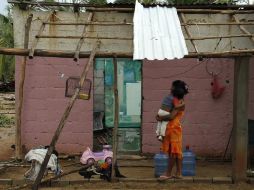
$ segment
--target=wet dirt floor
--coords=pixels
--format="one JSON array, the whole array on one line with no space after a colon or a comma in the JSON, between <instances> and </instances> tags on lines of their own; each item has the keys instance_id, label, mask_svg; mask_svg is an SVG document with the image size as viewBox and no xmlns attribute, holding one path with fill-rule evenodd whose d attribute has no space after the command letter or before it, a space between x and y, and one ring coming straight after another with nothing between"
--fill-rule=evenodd
<instances>
[{"instance_id":1,"label":"wet dirt floor","mask_svg":"<svg viewBox=\"0 0 254 190\"><path fill-rule=\"evenodd\" d=\"M50 189L57 190L64 189L68 190L75 189L169 189L173 189L204 190L217 190L221 189L226 190L232 189L241 190L254 190L254 185L245 183L239 184L223 184L201 183L191 183L178 181L174 183L163 183L154 181L152 182L122 182L112 183L104 181L92 181L90 182L86 179L85 179L77 173L73 173L62 177L61 180L71 181L74 180L84 180L84 183L58 187L46 187L40 188L44 190ZM119 160L119 166L120 172L128 178L144 179L149 178L154 178L153 160L140 160L136 161L130 160ZM231 177L231 162L217 162L205 161L197 160L196 177ZM0 179L7 179L20 180L24 179L23 174L29 169L28 165L25 167L9 167L4 171L0 172ZM77 159L70 159L68 160L60 160L61 166L64 172L65 172L81 167ZM1 185L2 189L6 189L7 187ZM98 179L98 176L93 177Z\"/></svg>"}]
</instances>

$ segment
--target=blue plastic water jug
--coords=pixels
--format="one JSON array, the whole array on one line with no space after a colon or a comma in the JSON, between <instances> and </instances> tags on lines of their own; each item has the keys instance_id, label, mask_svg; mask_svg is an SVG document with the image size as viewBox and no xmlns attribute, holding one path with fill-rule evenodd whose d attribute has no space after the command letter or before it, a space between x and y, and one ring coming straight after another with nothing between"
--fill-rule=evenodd
<instances>
[{"instance_id":1,"label":"blue plastic water jug","mask_svg":"<svg viewBox=\"0 0 254 190\"><path fill-rule=\"evenodd\" d=\"M182 175L185 176L195 176L196 162L195 155L189 148L189 146L186 146L186 149L183 153L182 170Z\"/></svg>"},{"instance_id":2,"label":"blue plastic water jug","mask_svg":"<svg viewBox=\"0 0 254 190\"><path fill-rule=\"evenodd\" d=\"M160 176L164 173L165 173L168 167L168 155L167 155L162 152L159 152L161 153L155 155L154 158L154 163L155 173L155 177L159 177Z\"/></svg>"}]
</instances>

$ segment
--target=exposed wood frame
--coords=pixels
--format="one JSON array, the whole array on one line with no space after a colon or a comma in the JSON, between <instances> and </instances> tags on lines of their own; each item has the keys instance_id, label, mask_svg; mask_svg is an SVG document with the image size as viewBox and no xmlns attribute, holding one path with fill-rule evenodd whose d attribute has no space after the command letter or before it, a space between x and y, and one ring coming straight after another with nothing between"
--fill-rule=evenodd
<instances>
[{"instance_id":1,"label":"exposed wood frame","mask_svg":"<svg viewBox=\"0 0 254 190\"><path fill-rule=\"evenodd\" d=\"M87 25L84 25L84 28L82 33L80 37L79 37L80 39L77 45L74 56L74 61L77 61L79 57L79 53L84 41L84 39L87 35L88 30L87 27L88 29ZM93 17L94 13L89 13L87 20L87 22L91 22Z\"/></svg>"},{"instance_id":2,"label":"exposed wood frame","mask_svg":"<svg viewBox=\"0 0 254 190\"><path fill-rule=\"evenodd\" d=\"M239 19L235 16L237 15L232 15L233 18L236 22L237 23L239 24L239 27L241 31L247 35L250 35L250 39L251 39L253 43L254 41L254 36L253 38L254 34L252 34L243 26L242 25L241 27L242 23L240 23Z\"/></svg>"},{"instance_id":3,"label":"exposed wood frame","mask_svg":"<svg viewBox=\"0 0 254 190\"><path fill-rule=\"evenodd\" d=\"M189 54L184 56L185 58L189 58L210 57L219 57L226 57L247 56L253 56L254 54L254 49L250 49L246 50L235 50L219 52L198 52L200 53L193 52L189 52ZM35 49L34 54L34 56L49 57L73 58L73 56L75 52L73 51L67 51L53 50ZM96 57L100 57L105 58L111 57L112 58L114 54L118 57L127 58L132 58L133 56L133 52L109 52L99 51L96 53ZM11 48L0 48L0 54L12 55L27 56L29 53L29 49ZM82 58L87 58L90 56L90 52L81 51L79 57Z\"/></svg>"},{"instance_id":4,"label":"exposed wood frame","mask_svg":"<svg viewBox=\"0 0 254 190\"><path fill-rule=\"evenodd\" d=\"M209 9L211 10L203 9L177 9L177 12L179 12L193 14L253 14L254 12L254 10L213 10Z\"/></svg>"},{"instance_id":5,"label":"exposed wood frame","mask_svg":"<svg viewBox=\"0 0 254 190\"><path fill-rule=\"evenodd\" d=\"M180 13L180 17L181 17L183 23L186 24L187 22L186 18L185 17L184 13ZM188 37L191 38L192 38L192 36L188 29L188 28L185 24L184 26L185 30ZM196 52L198 53L198 49L196 45L192 39L191 40L190 39L191 43L193 46Z\"/></svg>"},{"instance_id":6,"label":"exposed wood frame","mask_svg":"<svg viewBox=\"0 0 254 190\"><path fill-rule=\"evenodd\" d=\"M117 23L115 22L44 22L45 24L54 25L87 25L94 25L111 26L120 26L118 25L125 26L132 26L133 24L134 23L122 22ZM254 22L230 22L212 23L203 23L199 22L195 23L191 22L193 23L181 23L181 26L198 25L206 25L204 26L211 25L254 25Z\"/></svg>"},{"instance_id":7,"label":"exposed wood frame","mask_svg":"<svg viewBox=\"0 0 254 190\"><path fill-rule=\"evenodd\" d=\"M233 114L233 142L232 157L233 155L232 162L232 176L234 182L241 182L239 181L245 182L247 178L246 174L247 166L248 139L248 106L249 84L249 67L250 57L235 57L234 76L234 81Z\"/></svg>"},{"instance_id":8,"label":"exposed wood frame","mask_svg":"<svg viewBox=\"0 0 254 190\"><path fill-rule=\"evenodd\" d=\"M94 36L82 36L84 37L76 36L62 36L58 35L60 36L50 35L39 35L41 36L36 36L36 38L57 38L72 39L83 39L84 41L84 38L89 39L106 39L113 40L111 39L118 40L133 40L133 38L121 37L110 37L96 36L98 37Z\"/></svg>"},{"instance_id":9,"label":"exposed wood frame","mask_svg":"<svg viewBox=\"0 0 254 190\"><path fill-rule=\"evenodd\" d=\"M45 24L54 25L95 25L110 26L117 26L121 25L132 26L133 24L134 23L122 22L117 22L119 23L113 22L91 22L85 21L87 22L44 22Z\"/></svg>"},{"instance_id":10,"label":"exposed wood frame","mask_svg":"<svg viewBox=\"0 0 254 190\"><path fill-rule=\"evenodd\" d=\"M22 58L20 71L21 69L18 89L18 98L19 96L18 102L18 106L16 116L15 141L16 146L15 151L15 156L17 159L21 159L22 158L22 154L21 135L21 130L22 112L23 105L24 89L24 84L26 71L27 56L22 57ZM28 47L29 40L29 36L32 20L33 16L34 15L30 14L27 19L25 26L24 43L24 48L27 49Z\"/></svg>"},{"instance_id":11,"label":"exposed wood frame","mask_svg":"<svg viewBox=\"0 0 254 190\"><path fill-rule=\"evenodd\" d=\"M232 35L216 36L206 36L196 37L192 37L188 38L190 37L185 38L185 40L200 40L213 39L222 38L226 38L241 37L253 37L254 35L250 34L241 34L237 35Z\"/></svg>"},{"instance_id":12,"label":"exposed wood frame","mask_svg":"<svg viewBox=\"0 0 254 190\"><path fill-rule=\"evenodd\" d=\"M34 52L35 49L39 40L39 38L35 38L32 43L32 45L30 49L29 56L29 58L33 58ZM45 27L44 21L41 25L37 35L41 35ZM46 18L45 22L49 21L51 16L53 15L51 14L55 14L55 11L51 11L53 12L50 12L48 17Z\"/></svg>"},{"instance_id":13,"label":"exposed wood frame","mask_svg":"<svg viewBox=\"0 0 254 190\"><path fill-rule=\"evenodd\" d=\"M213 23L203 23L199 22L195 23L191 22L192 23L181 23L182 26L197 25L202 25L200 26L205 25L203 26L212 25L254 25L254 22L229 22Z\"/></svg>"},{"instance_id":14,"label":"exposed wood frame","mask_svg":"<svg viewBox=\"0 0 254 190\"><path fill-rule=\"evenodd\" d=\"M43 162L41 166L40 170L35 181L33 185L33 190L37 190L42 178L43 178L44 173L50 157L52 153L55 148L56 143L65 124L73 106L79 94L80 90L83 85L88 74L89 69L92 64L94 60L95 55L98 48L99 48L100 42L98 41L94 46L92 51L89 57L88 63L86 64L81 74L79 84L79 88L76 88L75 92L71 98L67 106L56 130L50 144L50 147L49 147Z\"/></svg>"},{"instance_id":15,"label":"exposed wood frame","mask_svg":"<svg viewBox=\"0 0 254 190\"><path fill-rule=\"evenodd\" d=\"M192 40L190 41L197 40L202 40L211 39L224 38L241 37L253 37L254 35L254 34L245 34L233 35L215 36L209 36L193 37L188 35L192 35L188 32L187 31L189 30L186 30L188 37L185 38L185 40ZM133 40L133 38L131 36L130 38L126 37L109 37L97 36L99 37L91 36L87 36L84 38L91 39L107 39L124 40ZM64 36L46 35L39 35L35 37L38 38L57 38L74 39L78 39L81 37L79 36ZM195 45L193 41L193 47Z\"/></svg>"}]
</instances>

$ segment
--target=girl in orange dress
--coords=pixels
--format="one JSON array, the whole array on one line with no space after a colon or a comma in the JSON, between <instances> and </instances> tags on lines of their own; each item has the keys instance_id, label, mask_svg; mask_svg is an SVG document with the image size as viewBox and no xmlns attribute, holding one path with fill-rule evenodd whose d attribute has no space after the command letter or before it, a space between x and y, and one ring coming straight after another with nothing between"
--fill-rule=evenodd
<instances>
[{"instance_id":1,"label":"girl in orange dress","mask_svg":"<svg viewBox=\"0 0 254 190\"><path fill-rule=\"evenodd\" d=\"M168 168L165 174L161 176L160 175L160 179L169 179L175 177L176 178L181 178L182 160L182 133L181 118L183 117L185 106L184 101L184 97L188 92L185 82L181 81L182 83L183 84L175 88L173 84L172 86L172 90L171 90L174 97L173 101L174 109L171 113L169 117L158 117L157 115L157 120L162 121L169 120L166 130L165 134L165 138L164 138L162 143L161 150L165 153L169 155L169 159ZM171 174L175 161L176 163L176 175L174 176Z\"/></svg>"}]
</instances>

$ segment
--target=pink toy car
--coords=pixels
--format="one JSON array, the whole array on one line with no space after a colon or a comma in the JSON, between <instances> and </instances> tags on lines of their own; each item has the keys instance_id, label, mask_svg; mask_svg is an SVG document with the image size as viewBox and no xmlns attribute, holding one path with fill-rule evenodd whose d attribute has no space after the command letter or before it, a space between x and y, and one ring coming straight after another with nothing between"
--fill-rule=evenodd
<instances>
[{"instance_id":1,"label":"pink toy car","mask_svg":"<svg viewBox=\"0 0 254 190\"><path fill-rule=\"evenodd\" d=\"M92 152L88 146L87 149L87 150L83 152L82 157L81 155L80 162L83 164L94 164L96 161L103 160L108 163L111 164L112 162L113 153L110 149L111 146L109 145L104 145L103 147L103 151L101 152Z\"/></svg>"}]
</instances>

